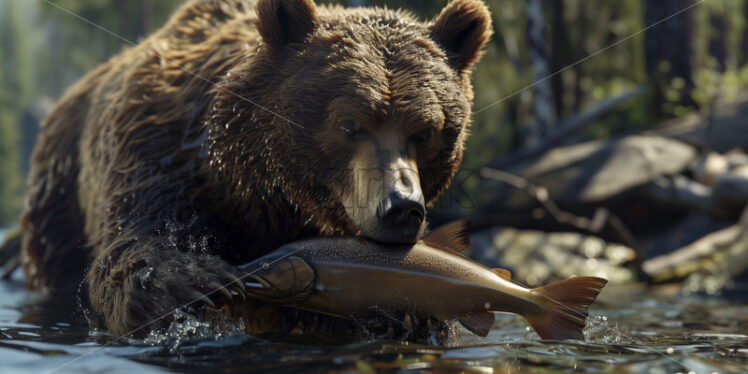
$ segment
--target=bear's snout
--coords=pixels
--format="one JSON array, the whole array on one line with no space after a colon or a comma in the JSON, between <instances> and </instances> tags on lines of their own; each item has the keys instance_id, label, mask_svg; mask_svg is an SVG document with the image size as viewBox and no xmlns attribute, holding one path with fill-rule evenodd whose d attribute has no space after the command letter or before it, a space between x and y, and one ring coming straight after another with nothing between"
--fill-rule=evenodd
<instances>
[{"instance_id":1,"label":"bear's snout","mask_svg":"<svg viewBox=\"0 0 748 374\"><path fill-rule=\"evenodd\" d=\"M419 190L416 195L411 191L407 196L399 191L390 193L379 205L377 212L377 217L384 228L384 240L389 242L404 243L414 243L418 238L419 233L425 217L425 209L423 197Z\"/></svg>"}]
</instances>

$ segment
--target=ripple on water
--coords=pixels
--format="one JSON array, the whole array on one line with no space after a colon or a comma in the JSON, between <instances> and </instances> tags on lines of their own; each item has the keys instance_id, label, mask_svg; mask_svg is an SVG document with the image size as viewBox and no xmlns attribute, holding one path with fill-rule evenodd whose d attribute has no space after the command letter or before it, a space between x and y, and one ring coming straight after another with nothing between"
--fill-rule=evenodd
<instances>
[{"instance_id":1,"label":"ripple on water","mask_svg":"<svg viewBox=\"0 0 748 374\"><path fill-rule=\"evenodd\" d=\"M181 312L175 314L174 322L164 332L152 333L143 339L118 339L105 331L90 328L79 310L59 308L71 304L69 299L44 299L23 290L20 283L0 281L0 373L27 373L48 372L62 365L68 365L58 372L109 372L112 368L121 372L210 371L257 371L272 372L315 371L335 372L344 371L455 371L558 372L568 371L607 372L638 373L676 373L745 372L748 367L748 306L726 300L682 297L664 297L648 294L595 304L585 332L585 341L549 342L540 341L523 318L508 314L497 314L496 323L486 338L479 338L461 329L462 342L450 347L427 346L393 341L365 341L353 344L302 345L243 334L244 325L221 320L208 324ZM661 323L674 320L680 323Z\"/></svg>"}]
</instances>

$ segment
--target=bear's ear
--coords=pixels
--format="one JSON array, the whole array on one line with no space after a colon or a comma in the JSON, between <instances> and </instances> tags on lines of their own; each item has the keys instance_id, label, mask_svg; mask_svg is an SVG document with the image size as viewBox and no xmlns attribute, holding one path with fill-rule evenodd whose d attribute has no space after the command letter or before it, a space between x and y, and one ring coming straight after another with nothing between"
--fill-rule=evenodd
<instances>
[{"instance_id":1,"label":"bear's ear","mask_svg":"<svg viewBox=\"0 0 748 374\"><path fill-rule=\"evenodd\" d=\"M451 64L459 73L471 68L474 63L480 58L482 48L490 38L492 33L491 16L485 4L479 0L454 0L447 5L433 22L431 26L431 36L448 54Z\"/></svg>"},{"instance_id":2,"label":"bear's ear","mask_svg":"<svg viewBox=\"0 0 748 374\"><path fill-rule=\"evenodd\" d=\"M258 28L260 34L265 43L273 47L282 47L289 43L295 43L302 42L308 35L314 31L317 26L318 22L316 7L312 0L260 0L257 5L256 9L259 21Z\"/></svg>"}]
</instances>

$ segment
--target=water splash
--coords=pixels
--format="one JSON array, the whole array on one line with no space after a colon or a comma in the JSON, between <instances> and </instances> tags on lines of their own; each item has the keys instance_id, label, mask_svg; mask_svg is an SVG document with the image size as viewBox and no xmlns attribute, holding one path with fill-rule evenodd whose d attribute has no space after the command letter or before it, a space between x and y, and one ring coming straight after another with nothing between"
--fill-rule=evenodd
<instances>
[{"instance_id":1,"label":"water splash","mask_svg":"<svg viewBox=\"0 0 748 374\"><path fill-rule=\"evenodd\" d=\"M586 342L590 343L611 344L618 344L623 342L623 337L616 323L613 327L608 321L607 316L589 316L586 321L586 326L583 331Z\"/></svg>"},{"instance_id":2,"label":"water splash","mask_svg":"<svg viewBox=\"0 0 748 374\"><path fill-rule=\"evenodd\" d=\"M177 310L173 315L173 320L166 330L158 331L151 331L148 336L143 339L129 339L129 343L135 345L165 346L172 352L178 350L181 345L188 342L192 342L196 340L209 340L216 341L230 334L240 333L243 334L246 329L244 320L240 319L235 323L230 320L226 317L220 314L216 315L211 322L207 322L181 310Z\"/></svg>"}]
</instances>

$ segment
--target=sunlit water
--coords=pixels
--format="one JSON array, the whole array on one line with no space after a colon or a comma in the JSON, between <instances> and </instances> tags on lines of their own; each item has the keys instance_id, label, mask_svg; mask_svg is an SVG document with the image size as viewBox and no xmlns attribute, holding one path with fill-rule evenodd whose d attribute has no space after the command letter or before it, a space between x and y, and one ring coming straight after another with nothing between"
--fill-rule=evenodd
<instances>
[{"instance_id":1,"label":"sunlit water","mask_svg":"<svg viewBox=\"0 0 748 374\"><path fill-rule=\"evenodd\" d=\"M144 340L119 339L104 332L89 328L76 300L47 298L23 290L20 273L15 275L12 281L0 282L0 373L79 373L240 372L286 372L403 371L407 372L467 370L473 372L527 373L588 372L661 373L727 373L748 371L748 304L717 299L675 297L638 289L606 289L601 301L594 306L586 333L587 341L541 342L521 318L511 315L497 314L497 321L488 337L480 339L463 330L461 344L449 347L424 346L393 341L368 341L335 345L328 338L323 345L305 345L267 340L237 332L232 326L222 326L222 333L215 334L213 327L185 317L167 333L153 335Z\"/></svg>"}]
</instances>

